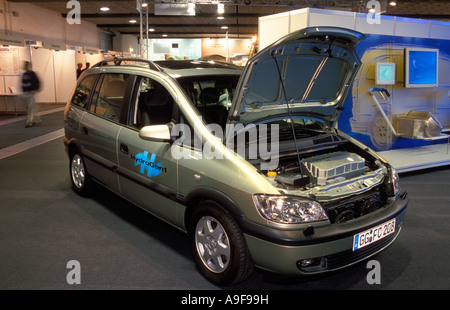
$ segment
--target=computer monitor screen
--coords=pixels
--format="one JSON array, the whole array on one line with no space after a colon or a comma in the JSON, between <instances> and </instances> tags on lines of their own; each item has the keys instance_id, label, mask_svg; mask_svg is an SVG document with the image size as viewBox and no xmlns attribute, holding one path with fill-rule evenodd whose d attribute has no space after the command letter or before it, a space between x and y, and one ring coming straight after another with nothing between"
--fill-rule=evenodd
<instances>
[{"instance_id":1,"label":"computer monitor screen","mask_svg":"<svg viewBox=\"0 0 450 310\"><path fill-rule=\"evenodd\" d=\"M379 85L391 85L395 84L395 63L390 63L378 62L376 65L376 84Z\"/></svg>"},{"instance_id":2,"label":"computer monitor screen","mask_svg":"<svg viewBox=\"0 0 450 310\"><path fill-rule=\"evenodd\" d=\"M438 87L438 69L439 49L414 48L405 48L405 87L409 88L416 87Z\"/></svg>"}]
</instances>

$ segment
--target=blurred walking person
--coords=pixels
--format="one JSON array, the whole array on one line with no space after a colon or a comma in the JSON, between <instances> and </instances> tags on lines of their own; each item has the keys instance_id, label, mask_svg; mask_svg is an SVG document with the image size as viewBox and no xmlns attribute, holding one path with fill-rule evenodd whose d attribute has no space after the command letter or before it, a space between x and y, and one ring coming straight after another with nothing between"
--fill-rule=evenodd
<instances>
[{"instance_id":1,"label":"blurred walking person","mask_svg":"<svg viewBox=\"0 0 450 310\"><path fill-rule=\"evenodd\" d=\"M24 65L24 69L25 71L22 76L22 86L23 96L24 96L27 109L27 113L26 126L27 128L32 126L36 123L40 123L40 117L35 114L35 93L39 90L40 86L40 82L37 76L34 71L32 71L31 67L31 63L25 60Z\"/></svg>"}]
</instances>

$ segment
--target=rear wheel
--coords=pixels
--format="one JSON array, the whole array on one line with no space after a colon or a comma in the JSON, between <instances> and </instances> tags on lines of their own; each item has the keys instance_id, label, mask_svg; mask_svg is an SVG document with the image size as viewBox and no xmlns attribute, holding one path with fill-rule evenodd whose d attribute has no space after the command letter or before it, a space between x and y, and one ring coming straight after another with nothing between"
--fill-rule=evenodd
<instances>
[{"instance_id":1,"label":"rear wheel","mask_svg":"<svg viewBox=\"0 0 450 310\"><path fill-rule=\"evenodd\" d=\"M189 233L191 248L196 264L203 276L215 283L221 285L230 285L235 284L244 280L253 273L253 264L243 235L238 225L229 212L221 206L212 201L205 201L198 206L191 217Z\"/></svg>"},{"instance_id":2,"label":"rear wheel","mask_svg":"<svg viewBox=\"0 0 450 310\"><path fill-rule=\"evenodd\" d=\"M79 153L76 152L71 155L69 167L71 179L72 188L77 194L84 195L88 194L91 188L91 179L89 173L88 173L83 159Z\"/></svg>"}]
</instances>

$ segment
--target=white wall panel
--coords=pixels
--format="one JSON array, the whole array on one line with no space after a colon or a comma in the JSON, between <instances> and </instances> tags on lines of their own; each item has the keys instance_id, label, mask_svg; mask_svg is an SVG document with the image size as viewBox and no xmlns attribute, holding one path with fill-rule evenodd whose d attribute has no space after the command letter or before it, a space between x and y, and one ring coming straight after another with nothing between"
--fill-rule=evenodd
<instances>
[{"instance_id":1,"label":"white wall panel","mask_svg":"<svg viewBox=\"0 0 450 310\"><path fill-rule=\"evenodd\" d=\"M52 51L53 57L54 58L55 92L56 102L64 102L68 101L69 97L76 82L75 51L71 50L65 51Z\"/></svg>"},{"instance_id":2,"label":"white wall panel","mask_svg":"<svg viewBox=\"0 0 450 310\"><path fill-rule=\"evenodd\" d=\"M36 102L56 102L55 89L55 85L53 60L52 51L47 49L41 48L34 49L33 47L31 60L32 64L32 68L35 72L40 80L41 89L36 95Z\"/></svg>"},{"instance_id":3,"label":"white wall panel","mask_svg":"<svg viewBox=\"0 0 450 310\"><path fill-rule=\"evenodd\" d=\"M395 31L394 35L396 36L413 37L428 38L430 29L430 21L428 20L414 19L408 18L396 17L395 26Z\"/></svg>"},{"instance_id":4,"label":"white wall panel","mask_svg":"<svg viewBox=\"0 0 450 310\"><path fill-rule=\"evenodd\" d=\"M287 13L282 13L268 16L260 17L259 20L258 34L259 42L259 50L261 50L275 41L286 35L290 33L289 24L289 12L285 12Z\"/></svg>"},{"instance_id":5,"label":"white wall panel","mask_svg":"<svg viewBox=\"0 0 450 310\"><path fill-rule=\"evenodd\" d=\"M309 8L305 8L307 9L303 9L292 11L290 15L290 30L291 32L302 29L308 27L309 23Z\"/></svg>"},{"instance_id":6,"label":"white wall panel","mask_svg":"<svg viewBox=\"0 0 450 310\"><path fill-rule=\"evenodd\" d=\"M374 20L369 18L367 14L357 13L355 15L355 25L354 30L367 34L393 35L395 26L395 16L385 16L381 15L379 18Z\"/></svg>"},{"instance_id":7,"label":"white wall panel","mask_svg":"<svg viewBox=\"0 0 450 310\"><path fill-rule=\"evenodd\" d=\"M450 40L450 33L449 24L448 22L434 21L432 19L430 26L430 38L449 40Z\"/></svg>"},{"instance_id":8,"label":"white wall panel","mask_svg":"<svg viewBox=\"0 0 450 310\"><path fill-rule=\"evenodd\" d=\"M350 12L338 11L323 10L315 9L310 9L309 23L308 21L309 26L329 26L342 27L350 29L354 29L354 13Z\"/></svg>"}]
</instances>

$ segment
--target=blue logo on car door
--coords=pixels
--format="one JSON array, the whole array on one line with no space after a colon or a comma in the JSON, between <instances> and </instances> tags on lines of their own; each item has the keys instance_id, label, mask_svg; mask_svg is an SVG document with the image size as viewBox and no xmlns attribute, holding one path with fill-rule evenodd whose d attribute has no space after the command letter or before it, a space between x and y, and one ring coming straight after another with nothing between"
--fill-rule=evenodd
<instances>
[{"instance_id":1,"label":"blue logo on car door","mask_svg":"<svg viewBox=\"0 0 450 310\"><path fill-rule=\"evenodd\" d=\"M143 152L138 154L137 153L134 157L132 154L131 158L135 161L135 166L139 166L140 164L140 171L141 175L146 173L148 177L156 176L161 174L161 172L166 172L166 168L162 167L162 163L161 162L156 164L155 162L156 158L156 154L151 154L150 158L148 157L149 153L146 151Z\"/></svg>"}]
</instances>

